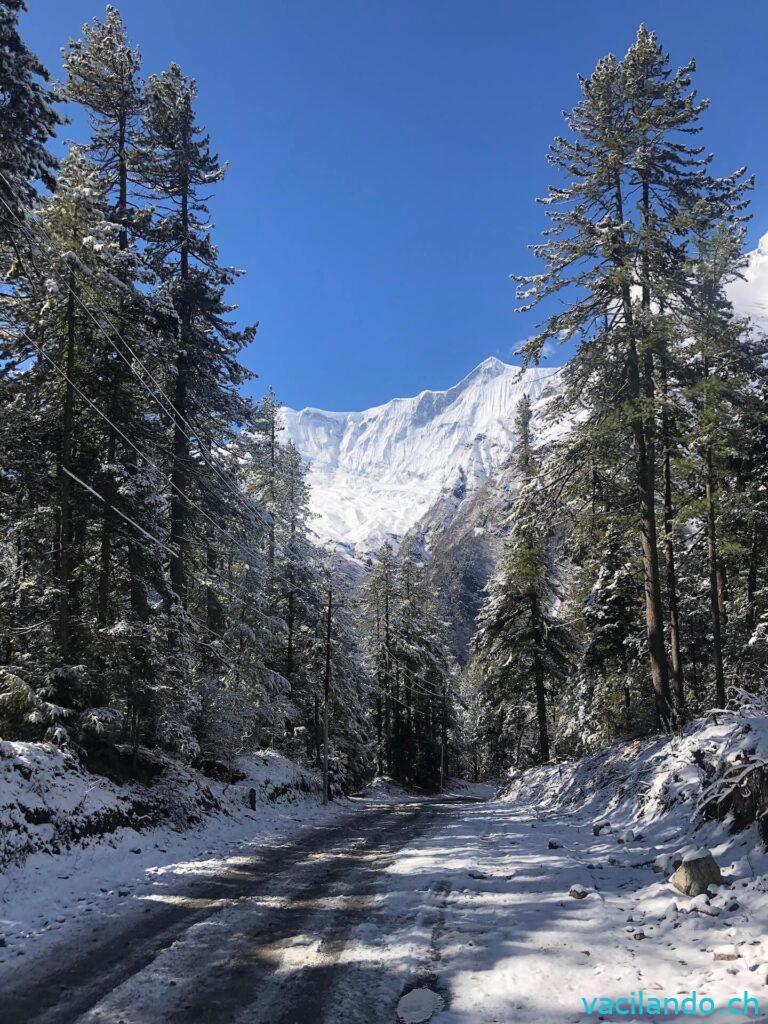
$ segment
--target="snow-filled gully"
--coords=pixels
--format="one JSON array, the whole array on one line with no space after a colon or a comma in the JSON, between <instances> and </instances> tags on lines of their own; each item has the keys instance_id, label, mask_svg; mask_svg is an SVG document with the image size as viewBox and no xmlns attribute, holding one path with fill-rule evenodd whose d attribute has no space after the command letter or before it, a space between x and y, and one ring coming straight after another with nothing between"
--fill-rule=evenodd
<instances>
[{"instance_id":1,"label":"snow-filled gully","mask_svg":"<svg viewBox=\"0 0 768 1024\"><path fill-rule=\"evenodd\" d=\"M27 963L4 994L2 1019L5 1024L194 1024L379 1024L434 1022L438 1024L557 1024L590 1020L583 1000L628 998L634 993L681 999L694 990L724 1008L729 998L747 991L766 1007L766 897L750 882L734 881L711 898L693 901L676 893L651 866L664 838L606 832L594 836L590 819L521 802L424 801L374 806L364 804L355 812L307 831L266 857L229 858L216 875L135 897L119 914L96 921L95 935L65 932L43 961ZM741 1015L717 1012L719 1021L738 1020ZM613 1019L642 1019L642 1014L621 1013ZM587 892L583 899L569 896L570 888Z\"/></svg>"}]
</instances>

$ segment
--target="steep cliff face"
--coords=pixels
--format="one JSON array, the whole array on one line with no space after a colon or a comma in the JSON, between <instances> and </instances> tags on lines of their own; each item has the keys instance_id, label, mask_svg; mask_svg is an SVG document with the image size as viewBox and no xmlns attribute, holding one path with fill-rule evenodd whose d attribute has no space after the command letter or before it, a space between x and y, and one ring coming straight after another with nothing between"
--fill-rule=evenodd
<instances>
[{"instance_id":1,"label":"steep cliff face","mask_svg":"<svg viewBox=\"0 0 768 1024\"><path fill-rule=\"evenodd\" d=\"M451 626L451 643L457 660L465 662L484 588L501 552L517 488L515 412L524 393L533 401L534 436L544 441L553 428L542 425L547 401L557 390L559 374L551 369L522 370L490 358L447 392L425 392L411 399L399 399L363 413L328 413L312 409L283 411L285 431L308 460L315 525L320 538L337 544L359 565L386 539L417 552L427 565L444 616Z\"/></svg>"},{"instance_id":2,"label":"steep cliff face","mask_svg":"<svg viewBox=\"0 0 768 1024\"><path fill-rule=\"evenodd\" d=\"M386 538L396 547L405 544L418 552L427 563L446 618L451 623L454 651L459 660L465 660L483 590L502 549L517 488L515 410L524 393L533 401L533 431L536 444L545 447L551 438L569 429L568 421L544 424L544 413L559 384L560 371L541 367L524 371L491 356L448 391L425 391L414 397L394 400L362 412L338 413L316 409L282 410L285 431L308 461L315 529L322 541L330 541L349 554L351 570L363 573L366 560ZM728 286L736 314L750 317L757 330L768 330L768 233L746 259L742 278Z\"/></svg>"},{"instance_id":3,"label":"steep cliff face","mask_svg":"<svg viewBox=\"0 0 768 1024\"><path fill-rule=\"evenodd\" d=\"M553 377L553 370L538 368L524 371L490 357L448 391L426 391L412 398L398 399L362 412L340 413L311 409L281 411L286 434L308 460L315 528L322 541L333 541L361 560L388 538L396 545L446 496L449 505L461 502L484 485L507 460L514 445L514 412L524 393L536 400Z\"/></svg>"},{"instance_id":4,"label":"steep cliff face","mask_svg":"<svg viewBox=\"0 0 768 1024\"><path fill-rule=\"evenodd\" d=\"M728 294L737 314L743 317L749 317L756 328L763 331L768 330L768 232L760 238L756 248L747 255L741 278L732 282L728 288Z\"/></svg>"}]
</instances>

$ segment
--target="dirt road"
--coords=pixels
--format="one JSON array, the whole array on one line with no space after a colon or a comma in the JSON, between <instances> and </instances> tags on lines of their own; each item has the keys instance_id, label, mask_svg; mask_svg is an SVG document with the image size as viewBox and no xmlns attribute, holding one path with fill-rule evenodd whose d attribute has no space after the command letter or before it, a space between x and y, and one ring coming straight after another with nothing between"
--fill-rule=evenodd
<instances>
[{"instance_id":1,"label":"dirt road","mask_svg":"<svg viewBox=\"0 0 768 1024\"><path fill-rule=\"evenodd\" d=\"M231 859L223 873L174 887L172 891L131 901L126 910L75 941L61 942L41 965L20 964L17 980L0 1000L3 1024L241 1024L393 1023L398 997L424 966L409 961L393 936L408 923L409 907L381 909L387 866L404 846L430 829L438 832L463 812L461 800L428 800L364 808L304 834L297 840L263 856Z\"/></svg>"}]
</instances>

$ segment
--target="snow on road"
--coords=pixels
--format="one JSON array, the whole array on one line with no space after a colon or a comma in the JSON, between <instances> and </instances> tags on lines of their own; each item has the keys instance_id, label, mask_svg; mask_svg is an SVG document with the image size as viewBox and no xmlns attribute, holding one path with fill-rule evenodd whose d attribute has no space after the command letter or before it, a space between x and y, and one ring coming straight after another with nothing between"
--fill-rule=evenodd
<instances>
[{"instance_id":1,"label":"snow on road","mask_svg":"<svg viewBox=\"0 0 768 1024\"><path fill-rule=\"evenodd\" d=\"M20 958L8 948L0 984L16 1001L6 1002L6 1024L196 1024L424 1024L574 1024L592 1019L642 1020L654 1000L711 999L714 1010L684 1015L698 1021L713 1015L727 1024L755 1014L727 1007L733 997L756 999L761 1018L768 1008L768 886L755 828L731 836L726 824L707 822L691 836L689 803L665 804L664 813L638 813L638 789L614 782L568 804L561 796L595 766L584 762L574 769L549 768L523 776L506 798L482 802L452 800L365 799L336 819L306 821L304 829L264 850L259 844L220 856L152 868L126 896L92 891L76 923L62 924L58 945L50 947L48 976L31 948ZM688 743L659 741L626 759L622 771L641 772L654 765L645 793L661 794L661 766L678 791L690 785ZM709 895L689 898L673 889L668 879L673 860L695 845L712 849L727 882ZM604 766L614 771L621 758L610 754ZM712 744L715 728L702 736ZM599 1002L613 1000L614 1012Z\"/></svg>"},{"instance_id":2,"label":"snow on road","mask_svg":"<svg viewBox=\"0 0 768 1024\"><path fill-rule=\"evenodd\" d=\"M638 828L607 829L594 837L591 816L560 810L543 810L519 795L516 800L465 806L461 816L442 823L441 828L410 843L390 869L390 900L400 900L418 877L422 914L430 907L434 919L429 944L422 943L422 986L439 994L446 1008L422 1018L441 1024L554 1024L599 1019L600 999L621 1000L612 1014L602 1005L602 1018L620 1020L644 1019L655 999L691 997L712 999L718 1021L739 1021L749 1014L728 1008L728 1000L749 994L763 1019L768 1009L768 890L765 854L754 854L754 832L729 838L720 827L719 843L712 846L728 882L715 895L690 898L673 889L666 874L653 873L655 857L678 850L682 832L668 821L651 822L644 838ZM712 1013L685 1013L687 1019L704 1020ZM583 899L568 895L572 888L587 892ZM667 1018L677 1017L674 1003L669 1002ZM646 1011L639 1004L641 990Z\"/></svg>"},{"instance_id":3,"label":"snow on road","mask_svg":"<svg viewBox=\"0 0 768 1024\"><path fill-rule=\"evenodd\" d=\"M149 801L154 791L111 783L108 779L87 772L50 744L0 743L0 873L0 990L29 963L48 956L48 949L63 939L90 943L138 899L157 899L191 879L206 879L222 871L230 858L264 853L288 843L303 829L331 821L350 810L347 800L322 808L316 793L303 791L314 778L283 757L268 751L243 760L244 778L239 785L224 785L205 779L211 808L196 827L181 827L172 820L140 832L124 827L99 833L100 814L112 814L134 799ZM191 773L171 779L179 805L192 794L199 777ZM84 835L80 841L67 840L68 825ZM248 795L251 788L257 798L256 808L250 809Z\"/></svg>"}]
</instances>

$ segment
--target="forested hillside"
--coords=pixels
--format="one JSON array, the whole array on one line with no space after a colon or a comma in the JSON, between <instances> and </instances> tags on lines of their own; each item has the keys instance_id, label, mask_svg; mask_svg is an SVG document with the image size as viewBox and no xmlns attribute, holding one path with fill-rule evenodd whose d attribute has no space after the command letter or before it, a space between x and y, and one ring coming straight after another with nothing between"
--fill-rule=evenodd
<instances>
[{"instance_id":1,"label":"forested hillside","mask_svg":"<svg viewBox=\"0 0 768 1024\"><path fill-rule=\"evenodd\" d=\"M517 279L521 308L542 310L542 328L519 349L524 371L513 383L503 363L491 358L453 389L350 414L281 413L279 397L244 366L244 350L258 343L255 326L242 325L229 296L238 274L218 252L210 207L227 167L197 115L196 83L177 65L147 76L119 12L111 6L63 48L63 83L56 87L18 33L23 0L0 2L1 139L0 144L0 482L0 734L4 739L51 742L73 752L118 751L128 771L153 750L226 780L237 756L266 746L329 770L334 791L357 788L378 772L417 787L436 788L452 773L495 778L510 767L581 754L619 738L680 729L690 717L725 705L738 690L762 689L768 629L766 585L767 504L766 341L757 324L735 314L728 295L742 272L751 178L743 168L723 176L699 138L708 105L695 94L695 63L675 71L657 38L642 26L624 58L605 57L580 85L582 95L548 154L555 180L542 201L550 226L534 248L542 272ZM293 440L300 435L332 472L327 520L357 531L321 546L310 509L311 468ZM90 130L56 160L66 112L77 107ZM546 346L560 342L576 353L556 375L537 368ZM362 506L348 507L344 489L353 471ZM374 557L354 546L392 533ZM364 522L366 507L382 495L391 503ZM397 480L385 477L397 444ZM500 411L514 390L515 416Z\"/></svg>"},{"instance_id":2,"label":"forested hillside","mask_svg":"<svg viewBox=\"0 0 768 1024\"><path fill-rule=\"evenodd\" d=\"M7 739L46 740L74 750L112 744L135 764L142 750L159 748L212 774L226 775L236 754L268 745L319 764L327 708L331 781L351 788L371 776L403 714L427 784L435 784L445 735L441 662L418 634L382 667L378 641L367 644L360 601L332 558L312 541L304 464L292 444L282 439L273 392L254 403L245 395L251 376L241 358L257 332L255 326L240 327L227 292L240 271L224 265L216 246L208 205L227 169L196 114L196 84L175 64L144 79L140 54L113 6L64 47L64 86L57 88L18 34L22 0L0 3L3 140L0 144L0 256L3 278L0 348L0 735ZM50 146L63 121L64 104L79 105L91 130L57 162ZM373 595L364 614L379 620ZM395 687L382 712L382 686ZM394 672L401 673L407 689L397 693Z\"/></svg>"},{"instance_id":3,"label":"forested hillside","mask_svg":"<svg viewBox=\"0 0 768 1024\"><path fill-rule=\"evenodd\" d=\"M581 84L581 100L565 117L567 134L553 141L548 158L556 178L541 203L550 221L543 241L534 245L542 273L518 279L518 296L524 308L541 308L543 327L520 350L524 362L536 362L551 340L574 343L577 352L563 368L560 392L550 413L568 418L570 429L542 451L526 442L528 411L521 410L519 472L526 484L511 513L512 536L480 615L475 671L480 682L480 713L489 762L498 770L514 762L580 753L615 739L681 728L688 718L738 699L737 688L762 690L765 670L766 562L766 339L756 325L735 315L727 293L746 265L743 249L752 180L744 168L717 177L714 158L698 140L708 104L694 91L695 62L675 71L655 35L642 26L624 58L605 57ZM761 311L759 293L751 304Z\"/></svg>"}]
</instances>

